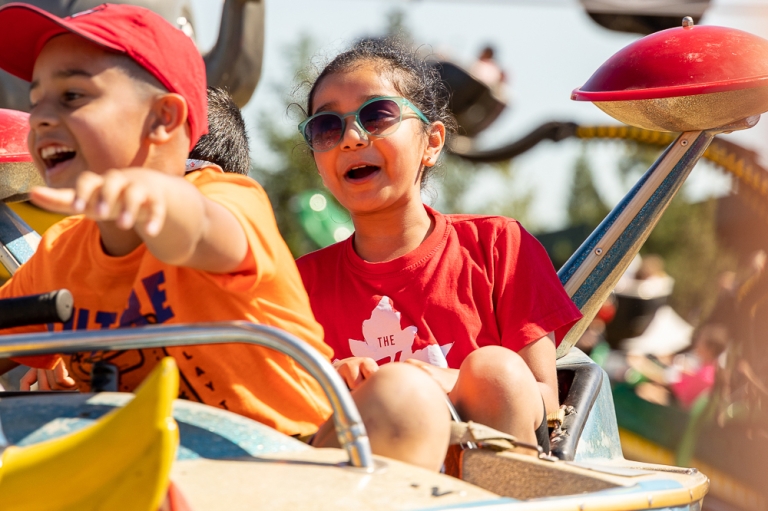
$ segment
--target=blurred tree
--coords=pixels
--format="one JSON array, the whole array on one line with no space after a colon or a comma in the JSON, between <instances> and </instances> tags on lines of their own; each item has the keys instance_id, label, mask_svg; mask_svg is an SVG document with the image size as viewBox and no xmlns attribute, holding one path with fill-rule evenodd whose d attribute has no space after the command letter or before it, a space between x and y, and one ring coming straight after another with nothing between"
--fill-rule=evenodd
<instances>
[{"instance_id":1,"label":"blurred tree","mask_svg":"<svg viewBox=\"0 0 768 511\"><path fill-rule=\"evenodd\" d=\"M594 184L593 175L588 157L587 148L584 143L581 152L575 163L571 191L567 205L568 221L571 226L586 226L593 229L601 222L610 211L610 209L601 198Z\"/></svg>"},{"instance_id":2,"label":"blurred tree","mask_svg":"<svg viewBox=\"0 0 768 511\"><path fill-rule=\"evenodd\" d=\"M401 9L395 8L387 13L387 18L386 35L397 37L406 44L413 45L414 42L411 30L407 27L407 21L405 12Z\"/></svg>"},{"instance_id":3,"label":"blurred tree","mask_svg":"<svg viewBox=\"0 0 768 511\"><path fill-rule=\"evenodd\" d=\"M512 161L490 164L475 164L449 154L443 154L441 165L435 170L424 191L425 201L445 213L459 213L497 215L515 218L529 229L535 229L535 224L529 213L529 209L533 196L530 190L523 189ZM483 186L483 199L478 201L478 186ZM495 193L489 193L492 189Z\"/></svg>"},{"instance_id":4,"label":"blurred tree","mask_svg":"<svg viewBox=\"0 0 768 511\"><path fill-rule=\"evenodd\" d=\"M673 200L644 246L642 252L659 254L664 258L667 272L676 280L675 287L670 303L680 315L693 324L697 324L707 316L714 306L718 289L717 281L722 272L736 269L736 256L729 250L718 243L716 228L717 201L713 198L697 203L688 203L684 196L678 196Z\"/></svg>"},{"instance_id":5,"label":"blurred tree","mask_svg":"<svg viewBox=\"0 0 768 511\"><path fill-rule=\"evenodd\" d=\"M676 280L675 289L669 303L681 316L694 324L704 319L714 305L718 288L717 279L723 271L735 269L736 257L729 249L718 243L716 228L717 200L711 199L693 204L686 198L684 193L680 193L671 203L642 249L641 253L656 253L664 258L667 272ZM662 152L658 147L639 144L627 144L627 151L619 166L619 172L625 179L628 188L645 172ZM707 165L703 161L698 165Z\"/></svg>"},{"instance_id":6,"label":"blurred tree","mask_svg":"<svg viewBox=\"0 0 768 511\"><path fill-rule=\"evenodd\" d=\"M257 123L259 133L271 153L271 158L258 158L254 159L250 175L261 183L271 200L280 231L294 256L299 256L319 248L301 228L296 210L296 198L300 192L310 189L322 189L322 184L309 150L296 129L290 130L283 129L273 118L273 114L262 112ZM310 37L304 36L295 45L285 49L285 61L290 63L295 81L300 84L307 83L310 78L306 65L314 54L315 46ZM286 110L290 116L297 118L296 125L301 114L299 105L287 94L285 84L271 84L278 96L284 98ZM264 164L265 161L274 161L274 164Z\"/></svg>"}]
</instances>

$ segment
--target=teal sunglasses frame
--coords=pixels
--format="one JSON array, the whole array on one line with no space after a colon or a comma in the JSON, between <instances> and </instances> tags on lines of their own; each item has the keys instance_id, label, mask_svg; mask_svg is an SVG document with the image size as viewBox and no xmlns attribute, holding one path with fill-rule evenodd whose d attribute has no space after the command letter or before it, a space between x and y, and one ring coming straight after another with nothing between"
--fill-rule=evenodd
<instances>
[{"instance_id":1,"label":"teal sunglasses frame","mask_svg":"<svg viewBox=\"0 0 768 511\"><path fill-rule=\"evenodd\" d=\"M346 131L346 119L351 116L355 116L355 122L367 136L381 138L389 136L395 133L398 129L403 120L403 106L406 106L414 112L418 118L426 124L430 124L430 122L422 112L406 98L394 96L381 96L372 98L363 103L357 110L342 114L330 111L325 111L314 114L299 124L298 129L307 144L313 152L326 152L336 147L341 141ZM395 129L388 133L383 135L374 134L365 129L360 120L359 115L360 111L370 104L382 100L390 100L398 104L400 111L400 117L397 122ZM308 124L314 119L326 115L332 115L341 119L341 132L338 141L332 146L327 149L321 150L317 150L313 148L305 130Z\"/></svg>"}]
</instances>

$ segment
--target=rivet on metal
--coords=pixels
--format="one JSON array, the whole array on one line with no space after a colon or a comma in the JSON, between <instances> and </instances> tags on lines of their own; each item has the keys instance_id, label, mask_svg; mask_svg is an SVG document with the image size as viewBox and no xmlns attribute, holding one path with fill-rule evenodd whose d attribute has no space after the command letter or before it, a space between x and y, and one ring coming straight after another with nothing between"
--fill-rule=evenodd
<instances>
[{"instance_id":1,"label":"rivet on metal","mask_svg":"<svg viewBox=\"0 0 768 511\"><path fill-rule=\"evenodd\" d=\"M594 252L595 252L595 254L599 256L602 255L603 251L603 249L601 248L596 248Z\"/></svg>"},{"instance_id":2,"label":"rivet on metal","mask_svg":"<svg viewBox=\"0 0 768 511\"><path fill-rule=\"evenodd\" d=\"M682 140L681 143L682 146L687 146L688 144L688 140Z\"/></svg>"},{"instance_id":3,"label":"rivet on metal","mask_svg":"<svg viewBox=\"0 0 768 511\"><path fill-rule=\"evenodd\" d=\"M682 26L686 28L694 26L694 21L692 17L688 16L687 16L682 19Z\"/></svg>"}]
</instances>

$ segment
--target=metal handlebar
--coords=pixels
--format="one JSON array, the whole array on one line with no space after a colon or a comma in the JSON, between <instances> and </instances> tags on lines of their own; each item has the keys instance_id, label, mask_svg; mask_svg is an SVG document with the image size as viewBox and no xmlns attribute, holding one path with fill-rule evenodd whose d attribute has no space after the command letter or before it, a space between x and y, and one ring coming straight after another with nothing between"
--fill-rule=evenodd
<instances>
[{"instance_id":1,"label":"metal handlebar","mask_svg":"<svg viewBox=\"0 0 768 511\"><path fill-rule=\"evenodd\" d=\"M0 341L0 358L104 350L115 350L231 343L244 343L271 348L294 359L312 376L318 381L331 404L337 437L340 444L348 453L351 465L371 471L375 468L369 440L360 415L344 382L329 362L314 349L296 337L276 328L242 321L214 323L199 323L192 325L156 325L126 329L54 332L1 336Z\"/></svg>"}]
</instances>

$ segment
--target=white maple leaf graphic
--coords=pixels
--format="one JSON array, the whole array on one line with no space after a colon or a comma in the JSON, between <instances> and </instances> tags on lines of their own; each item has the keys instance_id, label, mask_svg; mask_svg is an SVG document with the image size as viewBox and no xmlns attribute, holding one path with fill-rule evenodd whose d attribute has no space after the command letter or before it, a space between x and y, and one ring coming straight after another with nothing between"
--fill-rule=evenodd
<instances>
[{"instance_id":1,"label":"white maple leaf graphic","mask_svg":"<svg viewBox=\"0 0 768 511\"><path fill-rule=\"evenodd\" d=\"M418 328L410 325L402 330L400 326L401 314L395 311L389 297L383 296L372 312L371 317L362 323L362 328L364 340L349 339L349 346L354 356L371 358L377 361L387 358L391 361L403 361L411 358L420 360L439 367L447 367L446 356L453 345L452 343L441 346L436 344L431 344L421 350L411 351Z\"/></svg>"}]
</instances>

